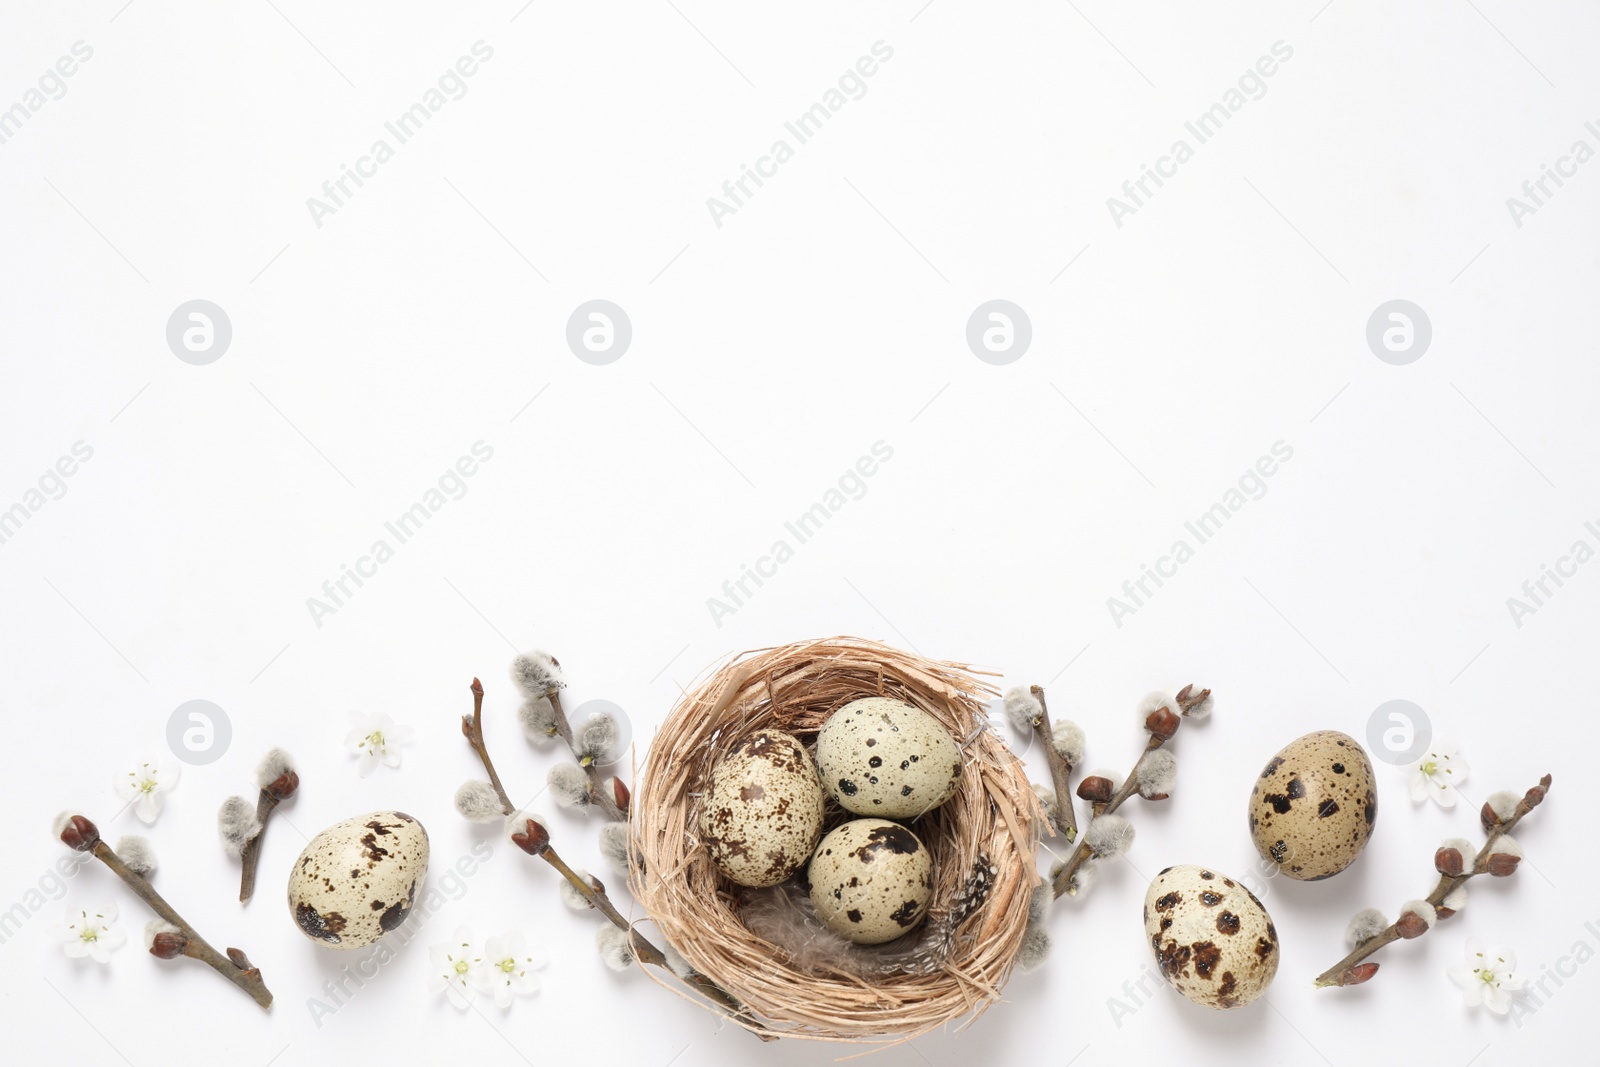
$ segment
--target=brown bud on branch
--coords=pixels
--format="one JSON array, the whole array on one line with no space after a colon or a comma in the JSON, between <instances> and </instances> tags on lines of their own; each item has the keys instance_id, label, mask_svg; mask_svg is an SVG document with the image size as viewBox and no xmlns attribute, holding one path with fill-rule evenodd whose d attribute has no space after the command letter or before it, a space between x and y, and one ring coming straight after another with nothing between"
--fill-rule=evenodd
<instances>
[{"instance_id":1,"label":"brown bud on branch","mask_svg":"<svg viewBox=\"0 0 1600 1067\"><path fill-rule=\"evenodd\" d=\"M92 851L100 839L99 831L92 821L81 815L74 814L67 817L59 832L60 839L69 847L77 851L86 852Z\"/></svg>"},{"instance_id":2,"label":"brown bud on branch","mask_svg":"<svg viewBox=\"0 0 1600 1067\"><path fill-rule=\"evenodd\" d=\"M1083 778L1076 790L1077 796L1084 800L1097 803L1109 802L1115 792L1115 788L1111 780L1103 776L1094 775Z\"/></svg>"},{"instance_id":3,"label":"brown bud on branch","mask_svg":"<svg viewBox=\"0 0 1600 1067\"><path fill-rule=\"evenodd\" d=\"M1148 713L1145 719L1145 728L1152 736L1164 741L1170 740L1177 732L1181 724L1180 718L1170 708L1163 706Z\"/></svg>"},{"instance_id":4,"label":"brown bud on branch","mask_svg":"<svg viewBox=\"0 0 1600 1067\"><path fill-rule=\"evenodd\" d=\"M542 824L531 818L524 820L524 830L510 834L510 838L517 847L532 856L539 856L548 850L550 841L549 833Z\"/></svg>"},{"instance_id":5,"label":"brown bud on branch","mask_svg":"<svg viewBox=\"0 0 1600 1067\"><path fill-rule=\"evenodd\" d=\"M1402 939L1412 939L1422 936L1430 928L1426 919L1415 911L1408 911L1403 914L1395 924L1395 930Z\"/></svg>"}]
</instances>

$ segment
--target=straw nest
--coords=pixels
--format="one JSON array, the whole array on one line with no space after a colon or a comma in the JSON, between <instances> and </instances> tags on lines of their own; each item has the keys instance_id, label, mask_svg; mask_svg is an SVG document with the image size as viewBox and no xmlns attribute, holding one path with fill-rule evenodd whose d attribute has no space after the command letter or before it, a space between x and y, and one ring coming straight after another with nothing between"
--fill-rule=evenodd
<instances>
[{"instance_id":1,"label":"straw nest","mask_svg":"<svg viewBox=\"0 0 1600 1067\"><path fill-rule=\"evenodd\" d=\"M629 886L664 936L694 969L717 983L752 1012L742 1025L787 1037L846 1042L890 1041L912 1037L963 1017L974 1017L999 997L1024 936L1032 888L1037 884L1035 850L1042 813L1020 762L988 726L985 701L997 691L960 664L934 661L867 640L839 637L750 652L723 664L683 696L655 737L632 804L635 863ZM948 944L928 973L892 973L864 979L859 970L797 965L793 954L756 935L740 917L741 892L720 876L698 836L700 798L713 765L732 744L761 729L780 728L809 745L831 712L853 699L876 695L895 697L931 713L964 745L964 774L956 796L912 824L932 854L935 881L928 922L947 919ZM974 872L982 872L980 902L971 907ZM847 816L830 806L828 829Z\"/></svg>"}]
</instances>

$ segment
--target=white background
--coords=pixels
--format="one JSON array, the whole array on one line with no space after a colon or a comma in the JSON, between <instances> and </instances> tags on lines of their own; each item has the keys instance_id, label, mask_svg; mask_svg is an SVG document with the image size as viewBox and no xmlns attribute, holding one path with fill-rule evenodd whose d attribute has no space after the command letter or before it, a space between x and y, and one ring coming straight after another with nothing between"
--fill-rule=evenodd
<instances>
[{"instance_id":1,"label":"white background","mask_svg":"<svg viewBox=\"0 0 1600 1067\"><path fill-rule=\"evenodd\" d=\"M391 966L318 1028L306 1004L348 959L307 944L281 905L281 883L306 834L359 812L397 806L425 820L439 872L487 832L454 816L449 795L476 767L455 726L475 673L489 686L489 737L514 793L531 795L555 757L523 743L504 669L515 649L548 646L567 664L573 702L604 697L628 708L641 743L697 673L730 652L804 637L859 633L1048 685L1053 707L1088 728L1091 764L1125 771L1140 741L1128 711L1146 689L1201 682L1219 694L1215 718L1179 735L1180 783L1162 810L1135 810L1139 841L1087 900L1053 912L1056 954L962 1036L930 1035L876 1063L1099 1063L1174 1053L1188 1062L1556 1062L1582 1031L1597 979L1586 963L1521 1024L1466 1009L1444 973L1472 934L1516 949L1530 978L1600 947L1584 812L1599 566L1579 572L1518 627L1505 602L1582 537L1597 514L1594 307L1600 162L1587 165L1518 228L1505 204L1598 120L1594 5L1439 2L803 5L784 12L698 0L597 5L229 4L100 0L69 5L7 3L0 26L0 107L10 107L79 39L94 55L0 150L4 221L0 508L14 505L79 440L94 456L0 548L9 799L0 904L28 914L0 951L6 1043L30 1062L67 1050L77 1063L536 1062L577 1055L661 1065L823 1062L842 1050L802 1043L765 1046L594 956L592 919L561 909L549 871L502 846ZM1163 993L1128 1015L1110 1002L1152 968L1139 917L1145 874L1184 861L1244 874L1256 864L1243 810L1253 775L1282 743L1318 727L1363 735L1374 707L1412 699L1463 746L1471 801L1450 812L1411 804L1399 769L1379 764L1379 832L1356 867L1328 883L1266 885L1284 954L1266 1002L1214 1014ZM164 861L156 883L210 939L249 950L278 998L267 1015L200 965L144 955L139 902L96 864L47 901L34 889L63 851L45 827L67 805L110 821L113 776L164 747L168 714L195 697L227 710L233 746L217 763L188 768L150 835ZM1476 831L1476 802L1552 771L1557 787L1521 835L1531 861L1421 941L1389 947L1368 987L1314 991L1353 911L1426 894L1437 839ZM427 945L458 925L524 931L553 955L539 997L462 1014L426 993ZM302 793L268 831L258 898L241 910L213 814L272 744L299 758ZM879 439L894 451L866 488L720 627L706 605ZM320 627L306 605L479 440L494 450L467 488ZM1294 55L1145 207L1115 226L1105 205L1281 39ZM494 57L320 229L305 205L481 39ZM894 57L720 229L705 205L881 39ZM1105 605L1280 440L1294 456L1146 605L1117 625ZM342 744L349 710L384 711L418 731L401 768L361 780ZM133 938L105 967L62 957L53 930L63 910L111 900ZM619 362L591 367L566 349L566 317L593 297L625 307L635 338ZM1368 315L1396 297L1421 304L1434 324L1431 348L1408 367L1379 361L1364 340ZM996 297L1027 309L1034 342L1011 366L981 363L963 339L972 309ZM232 347L209 367L181 363L165 345L167 316L195 297L227 310ZM577 862L594 863L593 826L559 812L556 840Z\"/></svg>"}]
</instances>

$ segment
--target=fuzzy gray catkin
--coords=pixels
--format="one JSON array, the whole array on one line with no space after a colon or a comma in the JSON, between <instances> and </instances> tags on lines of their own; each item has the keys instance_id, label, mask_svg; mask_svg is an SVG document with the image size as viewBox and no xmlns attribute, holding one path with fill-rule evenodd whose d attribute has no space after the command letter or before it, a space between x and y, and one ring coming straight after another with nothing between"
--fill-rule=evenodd
<instances>
[{"instance_id":1,"label":"fuzzy gray catkin","mask_svg":"<svg viewBox=\"0 0 1600 1067\"><path fill-rule=\"evenodd\" d=\"M147 876L156 870L157 862L154 849L148 839L140 835L126 835L117 842L114 850L128 868L136 873Z\"/></svg>"},{"instance_id":2,"label":"fuzzy gray catkin","mask_svg":"<svg viewBox=\"0 0 1600 1067\"><path fill-rule=\"evenodd\" d=\"M1004 697L1004 710L1013 728L1019 733L1028 734L1033 730L1033 719L1043 714L1043 708L1041 704L1026 687L1018 686L1007 691Z\"/></svg>"},{"instance_id":3,"label":"fuzzy gray catkin","mask_svg":"<svg viewBox=\"0 0 1600 1067\"><path fill-rule=\"evenodd\" d=\"M491 784L481 780L469 780L459 787L454 798L456 809L466 819L476 822L492 822L504 815L501 803Z\"/></svg>"},{"instance_id":4,"label":"fuzzy gray catkin","mask_svg":"<svg viewBox=\"0 0 1600 1067\"><path fill-rule=\"evenodd\" d=\"M564 683L559 666L551 655L541 650L532 650L516 657L511 664L510 674L514 683L524 695L533 698L543 697L551 690L563 687Z\"/></svg>"},{"instance_id":5,"label":"fuzzy gray catkin","mask_svg":"<svg viewBox=\"0 0 1600 1067\"><path fill-rule=\"evenodd\" d=\"M256 770L255 780L259 789L265 789L285 774L294 769L292 758L283 748L273 748L263 757Z\"/></svg>"},{"instance_id":6,"label":"fuzzy gray catkin","mask_svg":"<svg viewBox=\"0 0 1600 1067\"><path fill-rule=\"evenodd\" d=\"M218 814L218 828L224 847L228 854L236 858L240 857L245 846L261 832L262 826L257 818L254 806L241 796L230 796L223 803Z\"/></svg>"},{"instance_id":7,"label":"fuzzy gray catkin","mask_svg":"<svg viewBox=\"0 0 1600 1067\"><path fill-rule=\"evenodd\" d=\"M611 756L619 741L620 732L616 719L608 713L601 712L590 716L574 733L574 752L579 759L588 763L602 762Z\"/></svg>"},{"instance_id":8,"label":"fuzzy gray catkin","mask_svg":"<svg viewBox=\"0 0 1600 1067\"><path fill-rule=\"evenodd\" d=\"M587 807L592 799L589 789L588 778L580 768L572 764L557 764L548 772L547 781L551 791L558 804L565 807Z\"/></svg>"}]
</instances>

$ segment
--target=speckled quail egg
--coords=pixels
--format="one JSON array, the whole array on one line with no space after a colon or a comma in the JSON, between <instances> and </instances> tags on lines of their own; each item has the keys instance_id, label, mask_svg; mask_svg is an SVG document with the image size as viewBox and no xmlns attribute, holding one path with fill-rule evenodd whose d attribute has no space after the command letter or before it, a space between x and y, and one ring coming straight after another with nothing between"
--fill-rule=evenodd
<instances>
[{"instance_id":1,"label":"speckled quail egg","mask_svg":"<svg viewBox=\"0 0 1600 1067\"><path fill-rule=\"evenodd\" d=\"M818 916L829 929L855 943L869 945L892 941L911 930L925 915L932 895L932 860L923 842L905 826L884 819L862 818L843 823L823 837L809 866L810 897Z\"/></svg>"},{"instance_id":2,"label":"speckled quail egg","mask_svg":"<svg viewBox=\"0 0 1600 1067\"><path fill-rule=\"evenodd\" d=\"M714 863L731 880L740 885L754 887L772 886L789 878L808 861L822 834L824 803L822 789L813 762L800 742L786 733L768 729L741 740L713 767L703 800L698 828Z\"/></svg>"},{"instance_id":3,"label":"speckled quail egg","mask_svg":"<svg viewBox=\"0 0 1600 1067\"><path fill-rule=\"evenodd\" d=\"M1249 826L1256 849L1282 873L1295 880L1317 880L1330 877L1348 867L1364 848L1373 831L1378 810L1372 765L1362 747L1350 736L1336 731L1317 731L1291 742L1269 761L1252 789L1249 807Z\"/></svg>"},{"instance_id":4,"label":"speckled quail egg","mask_svg":"<svg viewBox=\"0 0 1600 1067\"><path fill-rule=\"evenodd\" d=\"M430 839L419 821L399 811L380 811L345 820L318 833L302 852L291 871L288 884L288 904L297 926L305 935L323 946L349 950L371 945L406 920L428 869Z\"/></svg>"},{"instance_id":5,"label":"speckled quail egg","mask_svg":"<svg viewBox=\"0 0 1600 1067\"><path fill-rule=\"evenodd\" d=\"M869 697L849 702L830 715L817 738L817 759L825 789L847 810L855 814L901 819L912 818L943 804L957 790L963 769L960 749L944 726L930 714L907 703L887 697Z\"/></svg>"},{"instance_id":6,"label":"speckled quail egg","mask_svg":"<svg viewBox=\"0 0 1600 1067\"><path fill-rule=\"evenodd\" d=\"M1223 1009L1246 1005L1260 996L1275 977L1280 952L1275 927L1261 902L1244 885L1209 868L1184 865L1165 868L1152 882L1146 894L1143 913L1146 932L1162 975L1182 996L1204 1007Z\"/></svg>"}]
</instances>

